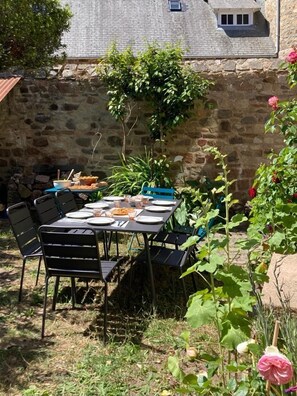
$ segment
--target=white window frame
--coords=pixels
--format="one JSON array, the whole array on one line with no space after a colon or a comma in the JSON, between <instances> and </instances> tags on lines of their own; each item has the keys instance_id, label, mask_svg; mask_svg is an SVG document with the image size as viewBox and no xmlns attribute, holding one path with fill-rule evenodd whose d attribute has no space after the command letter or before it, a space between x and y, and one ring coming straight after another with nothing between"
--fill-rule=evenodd
<instances>
[{"instance_id":1,"label":"white window frame","mask_svg":"<svg viewBox=\"0 0 297 396\"><path fill-rule=\"evenodd\" d=\"M220 27L231 26L238 26L240 27L245 26L249 26L253 25L253 12L248 12L242 11L244 12L232 11L228 11L224 12L221 12L218 16L218 24ZM237 22L237 16L238 16L241 15L243 20L244 15L248 15L248 24L243 24L245 23L239 24ZM231 15L233 16L233 23L231 24L228 23L228 16ZM225 16L227 17L227 23L225 24L222 23L222 17Z\"/></svg>"}]
</instances>

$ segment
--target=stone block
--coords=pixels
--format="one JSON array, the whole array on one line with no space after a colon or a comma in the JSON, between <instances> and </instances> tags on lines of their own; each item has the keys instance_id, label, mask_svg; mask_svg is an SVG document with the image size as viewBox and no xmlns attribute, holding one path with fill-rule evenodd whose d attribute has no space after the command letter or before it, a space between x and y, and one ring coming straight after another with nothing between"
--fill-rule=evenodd
<instances>
[{"instance_id":1,"label":"stone block","mask_svg":"<svg viewBox=\"0 0 297 396\"><path fill-rule=\"evenodd\" d=\"M275 307L282 308L281 303L276 285L278 284L281 290L281 294L284 300L287 299L289 300L290 308L296 311L297 307L297 276L296 272L297 258L297 254L287 255L273 254L268 270L269 282L264 284L262 292L262 300L264 304L269 306L271 305Z\"/></svg>"},{"instance_id":2,"label":"stone block","mask_svg":"<svg viewBox=\"0 0 297 396\"><path fill-rule=\"evenodd\" d=\"M251 185L250 184L250 180L248 179L238 179L236 182L236 188L237 186L236 190L239 191L248 191L248 189L249 189Z\"/></svg>"},{"instance_id":3,"label":"stone block","mask_svg":"<svg viewBox=\"0 0 297 396\"><path fill-rule=\"evenodd\" d=\"M77 138L75 141L78 146L85 147L92 147L92 143L90 138L80 137L81 138Z\"/></svg>"},{"instance_id":4,"label":"stone block","mask_svg":"<svg viewBox=\"0 0 297 396\"><path fill-rule=\"evenodd\" d=\"M39 137L41 138L37 138L33 139L33 145L36 147L47 147L49 144L47 138L43 137Z\"/></svg>"}]
</instances>

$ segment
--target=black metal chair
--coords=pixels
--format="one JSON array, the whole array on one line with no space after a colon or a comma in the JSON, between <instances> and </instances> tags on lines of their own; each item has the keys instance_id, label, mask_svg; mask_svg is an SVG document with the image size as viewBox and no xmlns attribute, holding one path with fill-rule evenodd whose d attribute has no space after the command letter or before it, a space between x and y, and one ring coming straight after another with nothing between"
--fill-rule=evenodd
<instances>
[{"instance_id":1,"label":"black metal chair","mask_svg":"<svg viewBox=\"0 0 297 396\"><path fill-rule=\"evenodd\" d=\"M22 296L22 292L24 276L26 261L29 258L38 258L39 260L36 281L37 286L42 256L42 252L41 247L36 229L29 210L27 205L24 201L14 205L7 208L7 212L8 218L19 248L20 252L22 256L23 260L20 284L18 300L20 303Z\"/></svg>"},{"instance_id":2,"label":"black metal chair","mask_svg":"<svg viewBox=\"0 0 297 396\"><path fill-rule=\"evenodd\" d=\"M58 220L62 217L56 202L55 197L51 194L47 194L45 195L40 197L34 200L34 205L36 209L40 223L43 225L46 224L50 224Z\"/></svg>"},{"instance_id":3,"label":"black metal chair","mask_svg":"<svg viewBox=\"0 0 297 396\"><path fill-rule=\"evenodd\" d=\"M194 245L187 249L182 251L183 250L172 249L162 246L150 245L150 251L151 261L153 265L160 265L169 267L174 268L178 270L180 275L182 274L185 266L188 262L191 262L191 254L194 248ZM147 255L146 251L142 251L136 258L136 262L147 262ZM182 285L185 298L186 302L188 297L185 283L184 278L181 278ZM196 286L195 281L193 277L194 288Z\"/></svg>"},{"instance_id":4,"label":"black metal chair","mask_svg":"<svg viewBox=\"0 0 297 396\"><path fill-rule=\"evenodd\" d=\"M66 213L79 210L75 200L73 193L68 189L61 189L55 193L55 196L59 206L60 210L63 215L66 215Z\"/></svg>"},{"instance_id":5,"label":"black metal chair","mask_svg":"<svg viewBox=\"0 0 297 396\"><path fill-rule=\"evenodd\" d=\"M100 260L99 246L97 233L94 230L86 229L90 232L72 233L70 227L66 227L59 228L51 226L40 226L39 233L44 257L46 273L45 284L45 292L43 313L41 335L42 339L44 337L48 287L50 277L55 277L59 281L60 277L67 277L74 281L75 278L94 279L101 280L104 284L104 342L106 342L107 334L108 284L111 274L115 267L119 267L120 260L115 261L107 260ZM54 296L55 300L59 282L56 282ZM75 297L73 294L73 282L72 288L73 306L75 303ZM80 227L82 232L87 227ZM118 273L118 281L119 279L119 271Z\"/></svg>"}]
</instances>

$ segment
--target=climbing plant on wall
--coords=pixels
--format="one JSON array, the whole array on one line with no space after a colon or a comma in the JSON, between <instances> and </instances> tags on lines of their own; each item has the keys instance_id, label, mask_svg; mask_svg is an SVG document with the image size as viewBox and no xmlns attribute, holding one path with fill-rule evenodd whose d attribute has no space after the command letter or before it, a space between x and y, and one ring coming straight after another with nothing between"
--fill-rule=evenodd
<instances>
[{"instance_id":1,"label":"climbing plant on wall","mask_svg":"<svg viewBox=\"0 0 297 396\"><path fill-rule=\"evenodd\" d=\"M124 135L123 154L125 150L126 135L129 128L124 125L127 121L127 117L131 112L131 104L138 100L145 100L151 108L151 114L147 116L147 124L153 140L159 139L163 140L167 133L180 124L188 118L196 100L204 97L212 83L201 76L190 67L183 64L183 50L178 46L168 45L161 47L156 44L149 44L145 50L135 55L130 47L121 53L114 43L104 58L100 60L98 70L101 77L107 86L109 99L108 108L114 118L122 123Z\"/></svg>"}]
</instances>

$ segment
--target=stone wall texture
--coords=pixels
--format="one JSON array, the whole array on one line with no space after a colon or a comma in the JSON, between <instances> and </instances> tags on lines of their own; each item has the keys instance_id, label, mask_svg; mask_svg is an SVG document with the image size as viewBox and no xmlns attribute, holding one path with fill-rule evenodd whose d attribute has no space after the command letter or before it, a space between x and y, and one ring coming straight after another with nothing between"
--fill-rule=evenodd
<instances>
[{"instance_id":1,"label":"stone wall texture","mask_svg":"<svg viewBox=\"0 0 297 396\"><path fill-rule=\"evenodd\" d=\"M277 19L276 15L278 6L279 3L280 15L279 28L280 38L279 42L280 48L280 57L285 56L292 46L297 46L297 5L296 1L292 0L265 0L265 15L269 23L270 29L270 33L272 37L276 41L277 28L276 27L277 23Z\"/></svg>"},{"instance_id":2,"label":"stone wall texture","mask_svg":"<svg viewBox=\"0 0 297 396\"><path fill-rule=\"evenodd\" d=\"M122 129L106 110L107 102L106 90L94 74L94 65L71 64L62 69L57 68L49 79L24 78L0 104L0 177L6 181L13 170L20 169L29 175L35 165L51 164L56 165L76 165L87 173L91 172L103 176L110 174L110 167L118 163L122 140ZM271 150L279 150L283 144L279 135L264 134L264 124L270 112L267 101L270 96L276 95L284 99L294 94L287 87L284 73L278 70L279 59L254 59L252 60L234 60L198 61L192 62L193 69L216 82L208 96L206 104L197 103L189 120L168 136L166 152L172 158L178 155L183 155L182 169L178 176L194 179L204 175L210 177L215 177L217 172L212 158L203 151L209 145L217 145L227 156L232 178L237 178L234 188L235 194L243 200L247 199L247 189L252 183L255 171ZM149 147L150 141L145 124L144 114L148 111L143 104L137 104L130 120L131 125L136 121L135 127L129 135L127 145L128 153L138 154L143 152L145 145Z\"/></svg>"}]
</instances>

